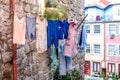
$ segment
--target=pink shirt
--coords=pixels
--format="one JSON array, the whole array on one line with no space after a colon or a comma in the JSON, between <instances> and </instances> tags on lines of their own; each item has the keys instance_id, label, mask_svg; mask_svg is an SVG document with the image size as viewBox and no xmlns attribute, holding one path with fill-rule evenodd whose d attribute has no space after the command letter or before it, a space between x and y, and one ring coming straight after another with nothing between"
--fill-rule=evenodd
<instances>
[{"instance_id":1,"label":"pink shirt","mask_svg":"<svg viewBox=\"0 0 120 80\"><path fill-rule=\"evenodd\" d=\"M76 31L74 26L70 25L69 29L68 30L68 38L65 43L64 55L66 56L70 56L70 57L75 53L77 52L77 47L76 40L77 36L76 35Z\"/></svg>"},{"instance_id":2,"label":"pink shirt","mask_svg":"<svg viewBox=\"0 0 120 80\"><path fill-rule=\"evenodd\" d=\"M27 18L24 17L20 19L18 17L15 12L14 17L14 22L13 35L13 43L16 44L25 44L25 34L26 28L26 24L25 19Z\"/></svg>"}]
</instances>

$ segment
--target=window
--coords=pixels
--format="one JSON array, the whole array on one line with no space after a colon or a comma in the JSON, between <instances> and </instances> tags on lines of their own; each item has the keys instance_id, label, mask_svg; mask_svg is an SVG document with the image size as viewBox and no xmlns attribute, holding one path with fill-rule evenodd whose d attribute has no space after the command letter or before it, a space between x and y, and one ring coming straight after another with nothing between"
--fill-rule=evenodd
<instances>
[{"instance_id":1,"label":"window","mask_svg":"<svg viewBox=\"0 0 120 80\"><path fill-rule=\"evenodd\" d=\"M116 28L115 24L109 24L109 34L114 33L116 32Z\"/></svg>"},{"instance_id":2,"label":"window","mask_svg":"<svg viewBox=\"0 0 120 80\"><path fill-rule=\"evenodd\" d=\"M115 46L116 45L108 45L108 55L114 55L115 53L115 49L116 51Z\"/></svg>"},{"instance_id":3,"label":"window","mask_svg":"<svg viewBox=\"0 0 120 80\"><path fill-rule=\"evenodd\" d=\"M93 71L96 72L100 72L100 62L93 62Z\"/></svg>"},{"instance_id":4,"label":"window","mask_svg":"<svg viewBox=\"0 0 120 80\"><path fill-rule=\"evenodd\" d=\"M90 25L86 25L85 28L86 28L86 32L89 33L90 33Z\"/></svg>"},{"instance_id":5,"label":"window","mask_svg":"<svg viewBox=\"0 0 120 80\"><path fill-rule=\"evenodd\" d=\"M120 16L120 7L118 10L118 16Z\"/></svg>"},{"instance_id":6,"label":"window","mask_svg":"<svg viewBox=\"0 0 120 80\"><path fill-rule=\"evenodd\" d=\"M90 53L90 44L87 44L86 47L86 53Z\"/></svg>"},{"instance_id":7,"label":"window","mask_svg":"<svg viewBox=\"0 0 120 80\"><path fill-rule=\"evenodd\" d=\"M119 46L119 56L120 54L120 44Z\"/></svg>"},{"instance_id":8,"label":"window","mask_svg":"<svg viewBox=\"0 0 120 80\"><path fill-rule=\"evenodd\" d=\"M108 72L113 73L115 72L115 64L113 63L108 63Z\"/></svg>"},{"instance_id":9,"label":"window","mask_svg":"<svg viewBox=\"0 0 120 80\"><path fill-rule=\"evenodd\" d=\"M100 32L100 25L94 25L94 33L99 34Z\"/></svg>"},{"instance_id":10,"label":"window","mask_svg":"<svg viewBox=\"0 0 120 80\"><path fill-rule=\"evenodd\" d=\"M115 24L109 24L109 34L119 34L119 25Z\"/></svg>"},{"instance_id":11,"label":"window","mask_svg":"<svg viewBox=\"0 0 120 80\"><path fill-rule=\"evenodd\" d=\"M100 51L100 45L99 44L95 44L94 47L94 53L98 53L99 55Z\"/></svg>"}]
</instances>

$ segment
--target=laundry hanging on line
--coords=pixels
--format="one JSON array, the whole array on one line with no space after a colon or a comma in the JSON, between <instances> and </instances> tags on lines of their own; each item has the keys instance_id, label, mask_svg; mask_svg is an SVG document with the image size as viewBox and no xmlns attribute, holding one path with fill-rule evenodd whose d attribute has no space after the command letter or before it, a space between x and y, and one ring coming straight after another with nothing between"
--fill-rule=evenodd
<instances>
[{"instance_id":1,"label":"laundry hanging on line","mask_svg":"<svg viewBox=\"0 0 120 80\"><path fill-rule=\"evenodd\" d=\"M72 58L64 55L64 47L65 45L64 44L60 44L60 51L59 64L59 74L62 75L66 75L66 72L70 70L72 70Z\"/></svg>"},{"instance_id":2,"label":"laundry hanging on line","mask_svg":"<svg viewBox=\"0 0 120 80\"><path fill-rule=\"evenodd\" d=\"M13 43L16 44L25 44L25 38L26 24L26 17L24 17L20 19L18 17L15 11L14 13L14 19L13 26L14 24L13 31Z\"/></svg>"},{"instance_id":3,"label":"laundry hanging on line","mask_svg":"<svg viewBox=\"0 0 120 80\"><path fill-rule=\"evenodd\" d=\"M45 30L42 30L42 25L43 26L44 24L44 22L41 22L41 25L38 25L37 25L36 21L36 18L31 17L33 18L27 16L26 19L24 16L24 19L20 19L20 21L15 13L14 17L15 15L14 20L15 18L14 23L13 38L13 43L20 44L25 44L25 32L26 34L26 38L28 39L37 37L36 39L37 41L36 47L38 48L37 44L38 45L40 46L39 44L42 43L41 45L43 44L46 46L46 44L45 45L44 43L45 40L45 44L47 39L47 46L49 49L52 43L52 39L53 41L53 42L56 48L57 48L59 43L58 44L58 40L62 39L66 39L65 54L69 56L73 55L71 54L74 53L76 52L76 45L72 45L77 43L75 42L76 40L75 36L76 34L74 27L73 28L70 24L74 25L75 24L77 23L73 21L69 22L67 20L61 21L63 20L47 20L46 24L49 24L45 26L47 26L47 30ZM79 43L78 48L80 49L84 49L86 44L86 31L84 27L82 25L82 29L81 36L79 38ZM45 36L46 36L45 39L41 40L41 41L39 40L41 42L38 42L38 38L36 35L37 34L35 33L39 31L36 31L36 27L37 29L36 25L39 26L40 29L41 27L41 29L40 33L37 33L42 36L40 37ZM39 52L43 52L47 49L46 48L45 46L44 48L45 50ZM46 35L43 34L44 33L46 33L46 31L48 32L47 33ZM73 51L66 52L69 50L69 49ZM71 45L71 47L69 46L67 45ZM67 48L68 46L68 50L66 50ZM38 22L40 22L39 20ZM43 31L43 33L42 33L42 31Z\"/></svg>"},{"instance_id":4,"label":"laundry hanging on line","mask_svg":"<svg viewBox=\"0 0 120 80\"><path fill-rule=\"evenodd\" d=\"M77 38L76 33L76 29L74 25L74 23L71 23L68 29L68 38L66 39L65 46L64 54L67 56L71 57L73 54L77 53L77 45L76 40Z\"/></svg>"},{"instance_id":5,"label":"laundry hanging on line","mask_svg":"<svg viewBox=\"0 0 120 80\"><path fill-rule=\"evenodd\" d=\"M42 53L47 50L47 20L45 19L41 20L39 16L37 16L36 21L36 48L38 53Z\"/></svg>"},{"instance_id":6,"label":"laundry hanging on line","mask_svg":"<svg viewBox=\"0 0 120 80\"><path fill-rule=\"evenodd\" d=\"M52 39L53 41L53 42L56 48L58 47L58 40L61 39L67 39L68 35L67 29L68 31L69 23L66 21L56 20L52 20L48 19L47 22L48 20L47 34L47 41L48 47L49 49L52 43Z\"/></svg>"},{"instance_id":7,"label":"laundry hanging on line","mask_svg":"<svg viewBox=\"0 0 120 80\"><path fill-rule=\"evenodd\" d=\"M80 50L84 50L87 43L87 34L86 30L84 26L84 25L83 23L81 30L82 28L80 35L79 33L78 46L79 51Z\"/></svg>"},{"instance_id":8,"label":"laundry hanging on line","mask_svg":"<svg viewBox=\"0 0 120 80\"><path fill-rule=\"evenodd\" d=\"M27 39L31 39L36 37L36 18L35 17L31 17L27 16L26 19L26 37Z\"/></svg>"}]
</instances>

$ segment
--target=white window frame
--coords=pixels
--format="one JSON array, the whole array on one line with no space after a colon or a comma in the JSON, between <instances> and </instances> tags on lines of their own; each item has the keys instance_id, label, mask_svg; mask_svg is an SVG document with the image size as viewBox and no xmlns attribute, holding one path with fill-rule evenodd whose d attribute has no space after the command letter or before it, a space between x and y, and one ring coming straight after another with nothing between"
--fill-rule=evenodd
<instances>
[{"instance_id":1,"label":"white window frame","mask_svg":"<svg viewBox=\"0 0 120 80\"><path fill-rule=\"evenodd\" d=\"M86 51L85 51L88 55L89 54L91 53L91 45L90 44L87 44L86 46L86 50L85 48ZM90 52L86 52L87 51L87 45L88 46L89 45L89 48L88 49L90 49Z\"/></svg>"},{"instance_id":2,"label":"white window frame","mask_svg":"<svg viewBox=\"0 0 120 80\"><path fill-rule=\"evenodd\" d=\"M114 23L112 24L108 24L108 29L107 29L108 31L108 35L115 34L116 35L120 35L120 24ZM114 31L111 31L109 30L113 30ZM112 27L112 25L113 25L113 26ZM112 29L110 29L110 28L111 28Z\"/></svg>"},{"instance_id":3,"label":"white window frame","mask_svg":"<svg viewBox=\"0 0 120 80\"><path fill-rule=\"evenodd\" d=\"M118 47L118 54L120 57L120 44Z\"/></svg>"},{"instance_id":4,"label":"white window frame","mask_svg":"<svg viewBox=\"0 0 120 80\"><path fill-rule=\"evenodd\" d=\"M100 24L96 24L92 26L95 27L93 29L93 33L96 34L100 34L101 32L101 25ZM99 33L95 33L95 29L96 25L98 27L99 25Z\"/></svg>"},{"instance_id":5,"label":"white window frame","mask_svg":"<svg viewBox=\"0 0 120 80\"><path fill-rule=\"evenodd\" d=\"M110 43L107 45L107 56L116 56L116 57L120 56L120 44L116 44ZM114 52L111 54L109 54L109 46L112 45L114 46L114 50L110 49L110 53L112 51Z\"/></svg>"},{"instance_id":6,"label":"white window frame","mask_svg":"<svg viewBox=\"0 0 120 80\"><path fill-rule=\"evenodd\" d=\"M101 45L99 44L93 44L93 46L94 52L92 53L99 55L100 55L101 51ZM96 54L95 49L95 45L99 45L100 46L99 53L97 52Z\"/></svg>"},{"instance_id":7,"label":"white window frame","mask_svg":"<svg viewBox=\"0 0 120 80\"><path fill-rule=\"evenodd\" d=\"M120 8L118 8L118 16L120 16Z\"/></svg>"},{"instance_id":8,"label":"white window frame","mask_svg":"<svg viewBox=\"0 0 120 80\"><path fill-rule=\"evenodd\" d=\"M108 44L107 53L108 56L112 56L115 55L116 45L114 44ZM110 48L110 46L114 48L114 50Z\"/></svg>"},{"instance_id":9,"label":"white window frame","mask_svg":"<svg viewBox=\"0 0 120 80\"><path fill-rule=\"evenodd\" d=\"M91 33L90 27L91 26L87 24L86 26L85 24L85 28L88 35L89 34ZM88 33L88 29L89 27L89 31Z\"/></svg>"}]
</instances>

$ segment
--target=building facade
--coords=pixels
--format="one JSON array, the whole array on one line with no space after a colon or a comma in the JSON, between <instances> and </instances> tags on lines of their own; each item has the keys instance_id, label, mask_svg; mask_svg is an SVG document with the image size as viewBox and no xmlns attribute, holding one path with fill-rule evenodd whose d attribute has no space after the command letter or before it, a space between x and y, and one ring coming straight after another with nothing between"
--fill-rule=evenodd
<instances>
[{"instance_id":1,"label":"building facade","mask_svg":"<svg viewBox=\"0 0 120 80\"><path fill-rule=\"evenodd\" d=\"M85 24L88 35L87 33L87 40L86 53L85 57L84 72L86 75L93 75L97 73L101 73L104 72L109 75L113 73L115 73L120 76L120 1L116 0L116 2L109 1L109 2L105 0L100 0L96 2L94 0L92 3L86 4L85 10L85 14L88 14L88 17L86 19L86 24Z\"/></svg>"}]
</instances>

